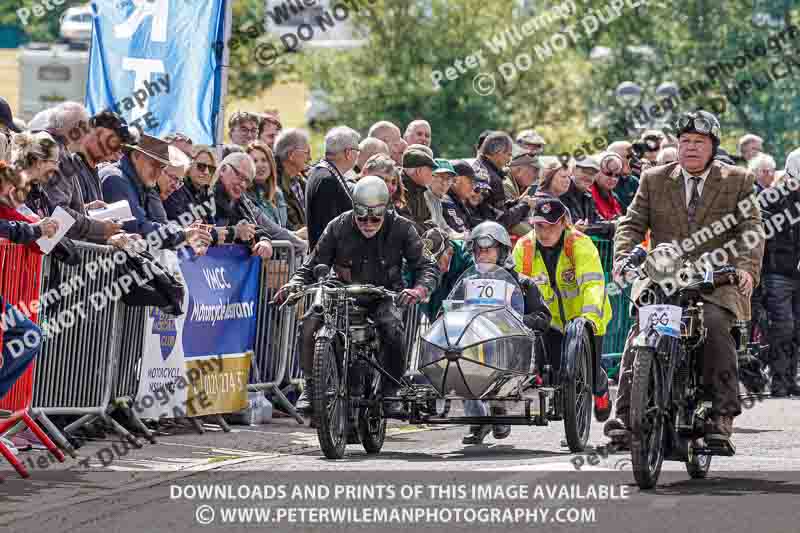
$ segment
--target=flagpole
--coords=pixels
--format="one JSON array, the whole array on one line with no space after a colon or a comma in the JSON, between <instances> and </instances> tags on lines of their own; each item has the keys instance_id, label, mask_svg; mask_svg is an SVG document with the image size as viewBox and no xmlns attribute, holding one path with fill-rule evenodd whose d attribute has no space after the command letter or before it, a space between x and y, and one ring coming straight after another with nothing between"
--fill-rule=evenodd
<instances>
[{"instance_id":1,"label":"flagpole","mask_svg":"<svg viewBox=\"0 0 800 533\"><path fill-rule=\"evenodd\" d=\"M229 42L232 30L232 10L233 0L225 0L225 12L223 42L224 46L222 56L221 93L219 101L219 111L217 117L216 130L217 160L221 162L224 142L225 115L226 104L225 99L227 93L230 56Z\"/></svg>"}]
</instances>

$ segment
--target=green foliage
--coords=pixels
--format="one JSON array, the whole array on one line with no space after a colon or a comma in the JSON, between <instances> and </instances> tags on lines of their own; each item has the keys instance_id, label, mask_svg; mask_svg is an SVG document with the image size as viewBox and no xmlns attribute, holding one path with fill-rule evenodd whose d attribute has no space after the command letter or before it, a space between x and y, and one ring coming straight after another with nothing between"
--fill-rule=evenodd
<instances>
[{"instance_id":1,"label":"green foliage","mask_svg":"<svg viewBox=\"0 0 800 533\"><path fill-rule=\"evenodd\" d=\"M19 0L12 2L0 2L0 26L10 26L19 28L24 31L31 41L51 42L57 40L60 35L59 31L61 14L70 7L86 4L86 0L65 0L62 5L56 5L50 2L53 9L49 11L45 10L44 15L40 17L33 16L33 5L42 5L42 1L30 0ZM17 14L17 9L28 8L31 14L27 24L23 25L21 20Z\"/></svg>"}]
</instances>

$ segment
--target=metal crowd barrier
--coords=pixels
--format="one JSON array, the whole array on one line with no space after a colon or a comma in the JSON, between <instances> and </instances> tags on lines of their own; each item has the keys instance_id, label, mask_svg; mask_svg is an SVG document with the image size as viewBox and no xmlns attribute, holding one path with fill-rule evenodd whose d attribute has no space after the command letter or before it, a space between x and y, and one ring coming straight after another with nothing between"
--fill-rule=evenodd
<instances>
[{"instance_id":1,"label":"metal crowd barrier","mask_svg":"<svg viewBox=\"0 0 800 533\"><path fill-rule=\"evenodd\" d=\"M303 419L280 388L287 374L293 376L294 369L291 364L294 360L297 333L298 313L302 310L299 306L282 313L277 308L268 304L279 288L288 282L296 267L296 259L293 245L288 241L272 241L273 257L263 264L259 284L259 301L257 317L256 342L251 364L251 369L248 390L252 392L264 391L284 410L302 424Z\"/></svg>"},{"instance_id":2,"label":"metal crowd barrier","mask_svg":"<svg viewBox=\"0 0 800 533\"><path fill-rule=\"evenodd\" d=\"M116 380L123 337L131 334L129 328L122 322L124 304L118 299L115 270L113 266L114 251L112 247L80 242L75 242L81 261L77 266L69 266L46 258L40 302L42 310L42 327L48 334L44 341L39 364L36 369L36 386L34 390L33 407L49 422L47 417L53 415L81 416L78 420L66 426L65 431L71 433L99 418L138 448L142 444L127 430L110 416L112 391Z\"/></svg>"},{"instance_id":3,"label":"metal crowd barrier","mask_svg":"<svg viewBox=\"0 0 800 533\"><path fill-rule=\"evenodd\" d=\"M0 311L4 325L0 338L0 351L2 348L7 326L13 327L5 313L5 303L13 306L35 323L38 318L38 310L32 303L38 299L41 282L42 264L42 257L38 250L3 240L0 243L0 296L2 300ZM32 401L34 371L36 364L35 359L6 393L0 402L0 436L26 425L54 456L60 462L64 462L64 455L41 429L36 422L37 414L30 409ZM15 469L22 477L29 478L29 473L22 463L6 445L0 442L0 453ZM59 443L75 458L74 451L58 432L46 425ZM0 356L0 366L11 363ZM29 342L40 342L39 338L32 338ZM8 355L14 356L10 346ZM24 343L28 334L23 334Z\"/></svg>"}]
</instances>

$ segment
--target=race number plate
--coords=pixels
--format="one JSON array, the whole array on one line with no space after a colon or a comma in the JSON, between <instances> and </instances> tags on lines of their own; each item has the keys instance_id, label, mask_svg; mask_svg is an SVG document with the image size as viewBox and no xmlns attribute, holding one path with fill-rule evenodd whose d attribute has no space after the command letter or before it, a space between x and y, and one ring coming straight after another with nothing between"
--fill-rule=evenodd
<instances>
[{"instance_id":1,"label":"race number plate","mask_svg":"<svg viewBox=\"0 0 800 533\"><path fill-rule=\"evenodd\" d=\"M465 280L465 299L464 303L467 305L482 305L503 306L510 303L513 292L513 286L502 280L484 279Z\"/></svg>"},{"instance_id":2,"label":"race number plate","mask_svg":"<svg viewBox=\"0 0 800 533\"><path fill-rule=\"evenodd\" d=\"M682 308L677 306L665 305L652 305L639 308L639 330L643 331L650 328L651 326L661 333L675 337L680 337L680 332L682 313Z\"/></svg>"}]
</instances>

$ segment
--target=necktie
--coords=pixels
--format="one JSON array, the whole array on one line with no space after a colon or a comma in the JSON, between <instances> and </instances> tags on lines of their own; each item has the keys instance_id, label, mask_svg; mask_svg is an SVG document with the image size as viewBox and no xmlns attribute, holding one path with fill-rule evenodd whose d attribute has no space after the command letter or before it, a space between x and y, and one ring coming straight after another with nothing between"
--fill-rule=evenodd
<instances>
[{"instance_id":1,"label":"necktie","mask_svg":"<svg viewBox=\"0 0 800 533\"><path fill-rule=\"evenodd\" d=\"M697 205L699 201L700 194L699 193L699 185L701 178L692 176L690 179L692 183L690 198L688 206L688 212L690 224L694 222Z\"/></svg>"}]
</instances>

